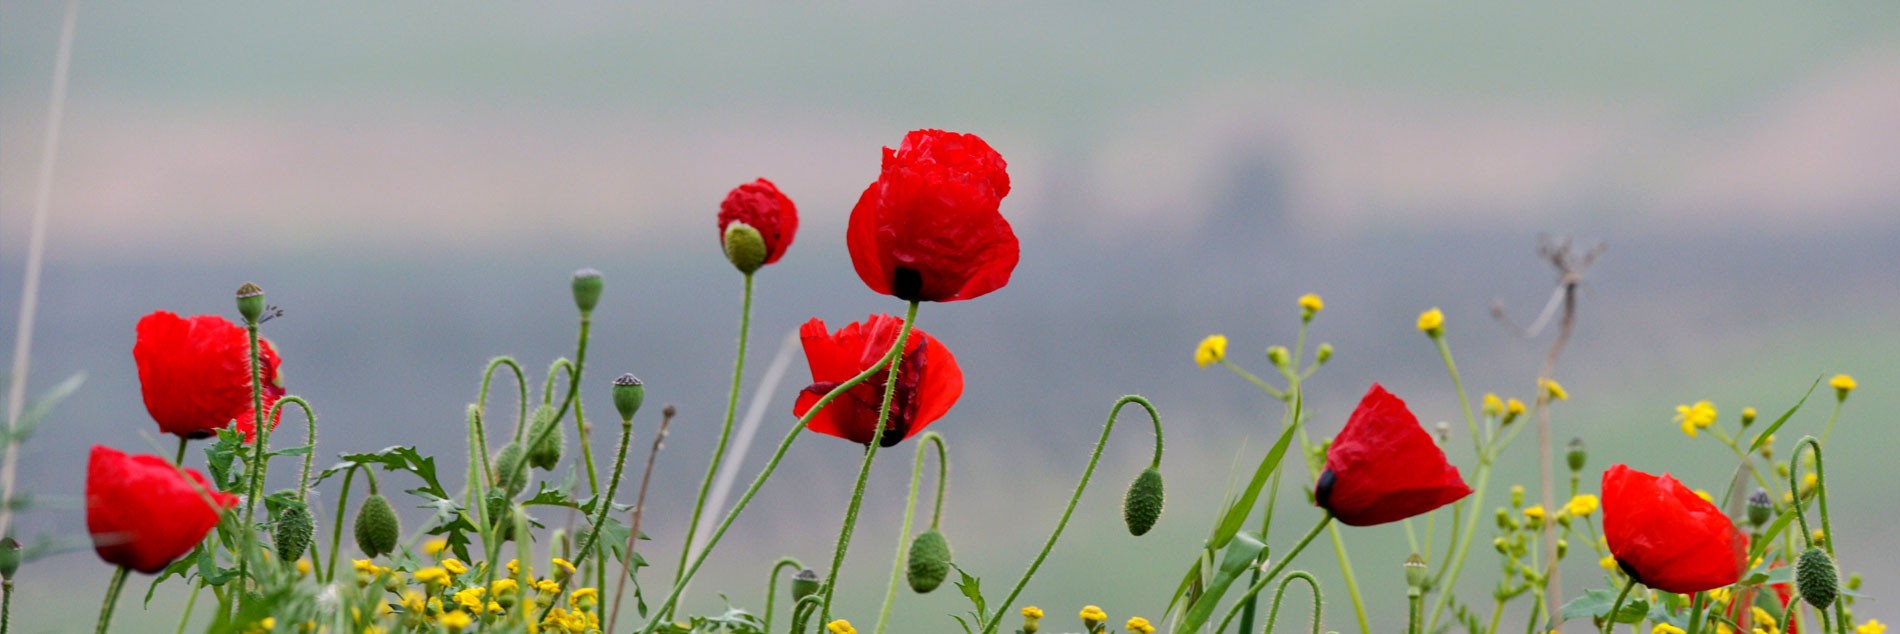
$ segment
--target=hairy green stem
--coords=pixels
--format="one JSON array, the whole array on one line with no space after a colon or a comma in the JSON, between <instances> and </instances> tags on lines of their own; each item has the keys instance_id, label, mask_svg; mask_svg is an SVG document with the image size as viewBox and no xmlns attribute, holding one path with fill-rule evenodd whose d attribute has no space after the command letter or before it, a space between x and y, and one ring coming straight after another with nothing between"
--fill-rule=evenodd
<instances>
[{"instance_id":1,"label":"hairy green stem","mask_svg":"<svg viewBox=\"0 0 1900 634\"><path fill-rule=\"evenodd\" d=\"M1277 586L1273 600L1270 605L1263 633L1269 634L1273 632L1287 587L1295 580L1302 580L1310 587L1313 599L1312 626L1312 634L1319 634L1323 617L1323 600L1320 586L1312 575L1304 571L1292 571ZM1245 634L1249 630L1241 630Z\"/></svg>"},{"instance_id":2,"label":"hairy green stem","mask_svg":"<svg viewBox=\"0 0 1900 634\"><path fill-rule=\"evenodd\" d=\"M754 275L748 272L744 277L738 341L725 415L712 457L698 491L682 545L675 577L676 581L683 575L703 513L705 503L726 451L736 413L745 366L754 284Z\"/></svg>"},{"instance_id":3,"label":"hairy green stem","mask_svg":"<svg viewBox=\"0 0 1900 634\"><path fill-rule=\"evenodd\" d=\"M988 618L982 634L994 634L1005 614L1047 557L1062 534L1095 470L1121 409L1129 403L1139 404L1150 415L1155 434L1154 452L1150 467L1159 467L1163 449L1163 433L1161 420L1150 400L1138 395L1126 395L1117 400L1111 409L1102 431L1083 473L1055 528L1023 574L1000 604L995 613Z\"/></svg>"},{"instance_id":4,"label":"hairy green stem","mask_svg":"<svg viewBox=\"0 0 1900 634\"><path fill-rule=\"evenodd\" d=\"M875 634L883 634L897 594L900 580L907 565L916 498L918 494L927 449L934 446L938 455L938 473L936 497L930 525L933 530L939 528L948 468L947 448L941 434L933 431L925 433L919 438L905 505L905 511L898 538L898 545L886 593L874 631Z\"/></svg>"},{"instance_id":5,"label":"hairy green stem","mask_svg":"<svg viewBox=\"0 0 1900 634\"><path fill-rule=\"evenodd\" d=\"M310 404L301 397L291 395L279 398L271 409L269 420L278 420L285 405L293 402L304 412L306 420L307 438L306 450L302 461L299 479L298 502L307 502L310 475L314 458L317 432L316 418Z\"/></svg>"},{"instance_id":6,"label":"hairy green stem","mask_svg":"<svg viewBox=\"0 0 1900 634\"><path fill-rule=\"evenodd\" d=\"M1633 575L1625 583L1622 589L1613 603L1611 609L1607 614L1602 627L1602 634L1610 634L1616 622L1616 615L1620 613L1621 608L1637 582Z\"/></svg>"},{"instance_id":7,"label":"hairy green stem","mask_svg":"<svg viewBox=\"0 0 1900 634\"><path fill-rule=\"evenodd\" d=\"M192 584L184 610L176 630L176 634L182 634L186 631L200 593L204 586L202 580Z\"/></svg>"},{"instance_id":8,"label":"hairy green stem","mask_svg":"<svg viewBox=\"0 0 1900 634\"><path fill-rule=\"evenodd\" d=\"M1260 593L1279 573L1285 569L1321 531L1332 525L1333 515L1326 512L1319 521L1271 568L1257 581L1253 583L1241 597L1237 603L1228 610L1214 631L1223 632L1238 614L1242 606Z\"/></svg>"},{"instance_id":9,"label":"hairy green stem","mask_svg":"<svg viewBox=\"0 0 1900 634\"><path fill-rule=\"evenodd\" d=\"M102 604L95 629L95 634L104 634L109 631L109 624L112 614L130 570L128 567L121 566L116 569L109 585Z\"/></svg>"},{"instance_id":10,"label":"hairy green stem","mask_svg":"<svg viewBox=\"0 0 1900 634\"><path fill-rule=\"evenodd\" d=\"M353 478L360 465L352 464L344 471L345 475L338 495L337 506L332 534L330 542L330 553L322 577L326 583L334 581L335 570L340 544L341 535L343 531L348 499Z\"/></svg>"},{"instance_id":11,"label":"hairy green stem","mask_svg":"<svg viewBox=\"0 0 1900 634\"><path fill-rule=\"evenodd\" d=\"M783 557L777 561L771 569L768 578L768 584L762 618L763 632L770 633L775 610L775 601L780 573L786 568L804 569L803 563L792 557Z\"/></svg>"},{"instance_id":12,"label":"hairy green stem","mask_svg":"<svg viewBox=\"0 0 1900 634\"><path fill-rule=\"evenodd\" d=\"M242 539L243 549L239 557L238 584L249 584L248 568L251 546L257 540L253 514L257 498L261 496L262 488L267 474L268 460L267 450L271 428L266 422L262 399L261 356L257 320L247 318L247 328L251 383L254 443L254 457L249 466L250 481L242 525ZM105 624L102 618L101 627Z\"/></svg>"},{"instance_id":13,"label":"hairy green stem","mask_svg":"<svg viewBox=\"0 0 1900 634\"><path fill-rule=\"evenodd\" d=\"M873 462L880 447L887 424L908 337L913 329L920 302L911 300L896 340L892 360L888 365L878 417L870 440L867 444L865 453L837 540L833 558L822 591L823 598L819 610L821 624L831 621L831 609L837 582L858 517Z\"/></svg>"},{"instance_id":14,"label":"hairy green stem","mask_svg":"<svg viewBox=\"0 0 1900 634\"><path fill-rule=\"evenodd\" d=\"M10 630L11 600L14 586L11 580L0 581L0 634L7 634Z\"/></svg>"},{"instance_id":15,"label":"hairy green stem","mask_svg":"<svg viewBox=\"0 0 1900 634\"><path fill-rule=\"evenodd\" d=\"M1815 547L1815 541L1806 521L1798 486L1801 469L1799 455L1804 448L1810 450L1814 458L1813 468L1816 476L1815 494L1822 524L1822 532L1825 538L1821 543L1831 560L1836 560L1834 541L1835 534L1832 530L1828 508L1824 462L1822 454L1822 442L1811 436L1799 440L1790 454L1789 482L1791 491L1796 491L1795 512L1808 547ZM1848 624L1845 609L1845 593L1839 593L1834 602L1836 617L1835 621L1844 632ZM1817 609L1817 613L1825 620L1825 610Z\"/></svg>"},{"instance_id":16,"label":"hairy green stem","mask_svg":"<svg viewBox=\"0 0 1900 634\"><path fill-rule=\"evenodd\" d=\"M506 366L512 370L518 384L518 414L516 430L513 436L515 440L519 440L522 428L526 426L528 407L528 390L525 370L510 356L500 356L491 360L485 369L477 401L478 405L485 414L492 376L499 367Z\"/></svg>"},{"instance_id":17,"label":"hairy green stem","mask_svg":"<svg viewBox=\"0 0 1900 634\"><path fill-rule=\"evenodd\" d=\"M598 539L613 505L613 499L623 475L626 457L632 438L632 418L624 418L621 423L621 431L611 476L605 496L596 498L595 503L597 508L591 521L592 525L578 552L576 560L572 562L577 569L576 576L583 575L581 571L589 556L599 546ZM555 597L540 615L544 619L567 589L565 582ZM601 556L603 560L606 556L604 551Z\"/></svg>"}]
</instances>

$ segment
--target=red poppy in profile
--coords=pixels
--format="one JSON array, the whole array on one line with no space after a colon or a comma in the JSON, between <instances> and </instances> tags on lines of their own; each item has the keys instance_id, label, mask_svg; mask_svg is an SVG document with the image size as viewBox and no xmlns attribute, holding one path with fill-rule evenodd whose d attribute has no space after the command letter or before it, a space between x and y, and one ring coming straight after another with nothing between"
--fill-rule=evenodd
<instances>
[{"instance_id":1,"label":"red poppy in profile","mask_svg":"<svg viewBox=\"0 0 1900 634\"><path fill-rule=\"evenodd\" d=\"M763 264L775 264L792 243L798 226L798 219L794 203L769 180L760 178L752 182L741 185L731 190L720 206L718 226L722 243L728 226L735 221L741 222L758 231L764 240L766 252Z\"/></svg>"},{"instance_id":2,"label":"red poppy in profile","mask_svg":"<svg viewBox=\"0 0 1900 634\"><path fill-rule=\"evenodd\" d=\"M1403 401L1375 383L1368 391L1330 447L1315 493L1317 504L1331 512L1336 519L1348 525L1365 526L1388 523L1423 514L1467 496L1472 492L1440 447L1425 432Z\"/></svg>"},{"instance_id":3,"label":"red poppy in profile","mask_svg":"<svg viewBox=\"0 0 1900 634\"><path fill-rule=\"evenodd\" d=\"M1603 527L1610 551L1625 572L1652 589L1688 594L1731 585L1740 579L1746 568L1746 540L1726 514L1666 473L1659 477L1616 464L1602 476Z\"/></svg>"},{"instance_id":4,"label":"red poppy in profile","mask_svg":"<svg viewBox=\"0 0 1900 634\"><path fill-rule=\"evenodd\" d=\"M218 315L201 315L187 318L162 310L144 316L137 324L137 340L133 349L146 408L163 432L187 438L206 438L235 421L235 428L250 439L254 432L248 335L245 329ZM263 404L266 412L285 392L278 378L279 357L269 342L260 340L261 375L263 379ZM279 419L272 419L273 430Z\"/></svg>"},{"instance_id":5,"label":"red poppy in profile","mask_svg":"<svg viewBox=\"0 0 1900 634\"><path fill-rule=\"evenodd\" d=\"M1019 259L1019 245L1011 227L999 212L1001 199L1009 193L1010 184L1003 158L978 136L934 130L919 130L908 133L898 149L885 148L880 177L863 192L848 221L847 242L855 269L871 290L911 301L958 301L978 297L1005 286Z\"/></svg>"},{"instance_id":6,"label":"red poppy in profile","mask_svg":"<svg viewBox=\"0 0 1900 634\"><path fill-rule=\"evenodd\" d=\"M962 373L950 351L938 340L919 329L911 329L900 364L890 412L879 446L890 447L920 432L931 423L943 416L960 397L963 387ZM829 334L823 321L815 318L802 325L800 334L814 382L799 393L793 415L803 417L827 392L878 363L894 344L904 320L888 315L873 315L861 323L855 322ZM808 426L812 431L868 445L874 437L888 373L881 371L835 398L812 419Z\"/></svg>"},{"instance_id":7,"label":"red poppy in profile","mask_svg":"<svg viewBox=\"0 0 1900 634\"><path fill-rule=\"evenodd\" d=\"M203 476L195 470L178 468L155 455L131 455L97 444L91 449L86 486L86 513L88 530L94 540L95 550L104 561L149 574L157 573L197 545L220 520L220 509L234 507L238 497L212 489Z\"/></svg>"}]
</instances>

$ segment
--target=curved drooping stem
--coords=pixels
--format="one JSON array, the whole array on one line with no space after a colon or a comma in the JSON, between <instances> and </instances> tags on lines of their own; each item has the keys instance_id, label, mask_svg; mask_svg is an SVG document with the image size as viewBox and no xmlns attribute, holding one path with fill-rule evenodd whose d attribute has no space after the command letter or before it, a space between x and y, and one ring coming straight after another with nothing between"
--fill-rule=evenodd
<instances>
[{"instance_id":1,"label":"curved drooping stem","mask_svg":"<svg viewBox=\"0 0 1900 634\"><path fill-rule=\"evenodd\" d=\"M927 449L934 446L938 456L938 469L937 486L930 526L934 530L939 529L948 471L947 446L941 434L931 431L919 436L905 507L905 511L898 538L898 546L887 590L874 633L883 634L893 605L903 571L907 565L915 505L923 470L923 465Z\"/></svg>"},{"instance_id":2,"label":"curved drooping stem","mask_svg":"<svg viewBox=\"0 0 1900 634\"><path fill-rule=\"evenodd\" d=\"M706 501L716 475L724 459L736 412L745 364L749 330L749 324L754 285L754 275L746 272L744 279L738 341L726 410L719 436L703 480L699 488L682 545L675 577L676 581L683 573L690 555Z\"/></svg>"},{"instance_id":3,"label":"curved drooping stem","mask_svg":"<svg viewBox=\"0 0 1900 634\"><path fill-rule=\"evenodd\" d=\"M1319 634L1323 617L1323 601L1321 588L1314 577L1310 573L1303 571L1293 571L1278 584L1265 623L1263 634L1272 634L1287 587L1295 580L1303 581L1311 588L1313 601L1312 622L1312 634Z\"/></svg>"},{"instance_id":4,"label":"curved drooping stem","mask_svg":"<svg viewBox=\"0 0 1900 634\"><path fill-rule=\"evenodd\" d=\"M307 429L307 445L301 467L298 492L298 501L306 503L313 457L314 459L317 431L316 418L310 404L300 397L292 395L279 398L272 408L268 420L278 420L282 410L286 404L295 403L305 414Z\"/></svg>"},{"instance_id":5,"label":"curved drooping stem","mask_svg":"<svg viewBox=\"0 0 1900 634\"><path fill-rule=\"evenodd\" d=\"M526 425L528 406L528 391L526 374L514 358L507 356L500 356L491 360L485 369L477 401L478 406L485 412L489 394L490 383L493 375L499 367L505 366L511 369L517 381L518 391L518 418L514 438L518 441L521 428Z\"/></svg>"},{"instance_id":6,"label":"curved drooping stem","mask_svg":"<svg viewBox=\"0 0 1900 634\"><path fill-rule=\"evenodd\" d=\"M355 474L359 468L364 468L359 464L353 463L343 472L345 473L341 488L338 494L337 506L331 539L329 556L322 577L325 582L333 581L337 559L351 485Z\"/></svg>"},{"instance_id":7,"label":"curved drooping stem","mask_svg":"<svg viewBox=\"0 0 1900 634\"><path fill-rule=\"evenodd\" d=\"M1817 498L1817 506L1821 516L1822 532L1826 539L1820 541L1830 560L1835 559L1834 537L1829 516L1824 464L1821 442L1812 436L1806 436L1799 441L1790 453L1789 486L1795 495L1794 510L1806 543L1811 548L1816 545L1812 532L1808 525L1799 495L1799 484L1801 473L1799 455L1804 448L1809 449L1813 455L1816 484L1814 494ZM1835 621L1844 627L1847 623L1845 612L1845 594L1840 594L1834 601L1836 617ZM1827 618L1824 610L1816 610L1822 618Z\"/></svg>"},{"instance_id":8,"label":"curved drooping stem","mask_svg":"<svg viewBox=\"0 0 1900 634\"><path fill-rule=\"evenodd\" d=\"M908 338L913 329L920 302L911 301L893 347L886 375L878 418L866 450L835 548L834 555L821 593L823 597L819 611L821 624L831 622L831 608L839 574L856 524L864 493L868 484L870 469L881 445L886 428Z\"/></svg>"},{"instance_id":9,"label":"curved drooping stem","mask_svg":"<svg viewBox=\"0 0 1900 634\"><path fill-rule=\"evenodd\" d=\"M1249 588L1227 612L1214 631L1222 632L1242 610L1243 606L1247 604L1273 580L1320 532L1330 525L1334 516L1327 512L1280 560Z\"/></svg>"},{"instance_id":10,"label":"curved drooping stem","mask_svg":"<svg viewBox=\"0 0 1900 634\"><path fill-rule=\"evenodd\" d=\"M1038 554L1033 558L1028 568L999 605L996 612L988 618L983 634L994 634L1002 618L1039 568L1061 536L1094 472L1121 409L1129 403L1138 404L1147 412L1152 421L1155 437L1153 456L1150 467L1158 469L1163 451L1163 432L1161 419L1151 402L1139 395L1126 395L1117 400L1111 410L1081 478L1053 531Z\"/></svg>"},{"instance_id":11,"label":"curved drooping stem","mask_svg":"<svg viewBox=\"0 0 1900 634\"><path fill-rule=\"evenodd\" d=\"M765 597L764 612L762 618L764 631L769 634L774 616L775 600L780 574L785 568L803 569L803 564L798 559L788 556L778 560L771 569L768 578L768 585Z\"/></svg>"}]
</instances>

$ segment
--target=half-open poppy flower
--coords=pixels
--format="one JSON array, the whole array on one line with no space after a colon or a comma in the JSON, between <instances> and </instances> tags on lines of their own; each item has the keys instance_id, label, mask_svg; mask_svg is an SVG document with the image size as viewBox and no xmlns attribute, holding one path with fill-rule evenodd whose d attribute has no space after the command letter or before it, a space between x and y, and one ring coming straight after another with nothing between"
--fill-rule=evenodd
<instances>
[{"instance_id":1,"label":"half-open poppy flower","mask_svg":"<svg viewBox=\"0 0 1900 634\"><path fill-rule=\"evenodd\" d=\"M897 377L890 413L879 445L887 448L921 432L928 425L943 416L961 396L964 379L953 355L939 340L914 327L909 335ZM863 322L855 322L829 334L823 321L815 318L801 326L800 335L814 382L799 393L793 415L803 417L826 393L879 362L894 344L904 320L888 315L872 315ZM876 430L879 412L885 393L887 372L882 371L835 398L812 419L808 426L812 431L868 445Z\"/></svg>"},{"instance_id":2,"label":"half-open poppy flower","mask_svg":"<svg viewBox=\"0 0 1900 634\"><path fill-rule=\"evenodd\" d=\"M873 291L912 301L955 301L975 298L1005 286L1019 260L1019 245L1011 227L999 212L1000 200L1011 191L1004 159L977 135L919 129L906 135L898 149L885 148L880 176L863 192L848 221L847 243L856 272Z\"/></svg>"},{"instance_id":3,"label":"half-open poppy flower","mask_svg":"<svg viewBox=\"0 0 1900 634\"><path fill-rule=\"evenodd\" d=\"M720 206L718 217L718 228L723 242L728 226L734 221L742 222L759 232L764 241L766 252L763 264L776 263L793 242L799 222L794 203L769 180L760 178L752 182L741 185L731 190Z\"/></svg>"},{"instance_id":4,"label":"half-open poppy flower","mask_svg":"<svg viewBox=\"0 0 1900 634\"><path fill-rule=\"evenodd\" d=\"M1403 401L1375 383L1368 391L1328 450L1327 460L1315 490L1316 502L1345 524L1357 526L1384 524L1423 514L1469 495L1471 490L1437 444L1425 432Z\"/></svg>"},{"instance_id":5,"label":"half-open poppy flower","mask_svg":"<svg viewBox=\"0 0 1900 634\"><path fill-rule=\"evenodd\" d=\"M201 315L185 318L167 311L156 311L140 319L133 354L138 367L144 403L162 431L187 438L205 438L235 421L235 428L251 438L254 432L248 334L244 328L217 315ZM261 375L263 379L263 405L267 412L285 392L278 379L279 357L269 342L260 340Z\"/></svg>"},{"instance_id":6,"label":"half-open poppy flower","mask_svg":"<svg viewBox=\"0 0 1900 634\"><path fill-rule=\"evenodd\" d=\"M1746 540L1726 514L1669 475L1655 476L1617 463L1602 476L1603 525L1609 549L1623 570L1645 586L1663 591L1687 594L1731 585L1740 579L1746 568Z\"/></svg>"},{"instance_id":7,"label":"half-open poppy flower","mask_svg":"<svg viewBox=\"0 0 1900 634\"><path fill-rule=\"evenodd\" d=\"M182 476L177 468L158 456L126 454L98 444L91 449L86 486L86 514L88 531L92 536L97 554L105 561L149 574L157 573L197 545L220 520L220 509L233 507L239 498L213 489L199 472L185 468Z\"/></svg>"}]
</instances>

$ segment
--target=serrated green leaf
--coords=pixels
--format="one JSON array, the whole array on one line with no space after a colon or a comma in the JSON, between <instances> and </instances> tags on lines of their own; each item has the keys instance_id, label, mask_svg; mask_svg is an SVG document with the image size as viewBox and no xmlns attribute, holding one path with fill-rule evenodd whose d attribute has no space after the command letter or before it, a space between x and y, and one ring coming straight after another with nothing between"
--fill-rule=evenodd
<instances>
[{"instance_id":1,"label":"serrated green leaf","mask_svg":"<svg viewBox=\"0 0 1900 634\"><path fill-rule=\"evenodd\" d=\"M1614 604L1619 591L1603 589L1592 589L1586 591L1584 595L1570 601L1562 606L1560 613L1563 619L1589 618L1593 620L1606 618ZM1647 601L1631 593L1619 610L1615 622L1620 623L1638 623L1651 611Z\"/></svg>"}]
</instances>

